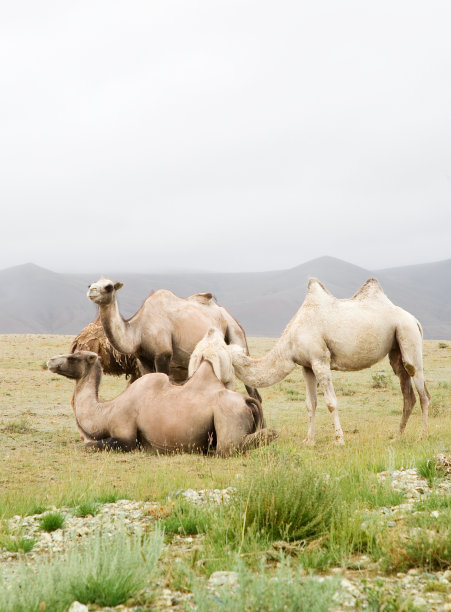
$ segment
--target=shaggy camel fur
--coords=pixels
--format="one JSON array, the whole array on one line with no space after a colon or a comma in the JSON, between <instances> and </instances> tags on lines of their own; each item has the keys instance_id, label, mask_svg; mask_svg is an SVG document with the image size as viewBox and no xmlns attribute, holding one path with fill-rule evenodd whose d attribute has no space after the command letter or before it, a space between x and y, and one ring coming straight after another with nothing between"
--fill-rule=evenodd
<instances>
[{"instance_id":1,"label":"shaggy camel fur","mask_svg":"<svg viewBox=\"0 0 451 612\"><path fill-rule=\"evenodd\" d=\"M422 412L423 433L427 433L428 408L430 396L424 381L422 353L422 330L418 321L409 313L393 304L384 293L376 279L369 279L351 299L336 299L317 279L310 279L305 300L271 351L260 359L251 359L239 346L222 347L229 351L237 377L247 384L257 387L269 386L284 379L297 365L302 366L306 387L306 399L309 415L309 424L306 443L314 445L314 430L318 383L324 395L328 409L332 416L337 444L343 444L344 440L337 409L337 401L332 382L331 370L354 371L367 368L378 362L388 354L391 366L399 378L404 402L399 434L402 435L416 400L412 384L412 378L419 395Z\"/></svg>"},{"instance_id":2,"label":"shaggy camel fur","mask_svg":"<svg viewBox=\"0 0 451 612\"><path fill-rule=\"evenodd\" d=\"M182 386L172 384L166 374L150 374L143 376L126 388L124 392L111 401L99 402L98 393L102 370L98 355L88 351L82 351L72 354L55 356L48 361L48 370L76 381L73 404L77 426L85 441L88 448L130 451L139 447L160 452L190 451L195 452L205 452L213 450L219 455L228 455L234 451L247 449L272 440L276 435L274 431L262 429L263 416L260 403L254 399L226 389L214 374L211 364L207 361L203 362L193 377Z\"/></svg>"},{"instance_id":3,"label":"shaggy camel fur","mask_svg":"<svg viewBox=\"0 0 451 612\"><path fill-rule=\"evenodd\" d=\"M71 346L70 352L74 353L78 351L89 351L94 352L99 355L103 373L116 376L120 376L125 374L126 378L133 382L141 375L136 359L133 355L127 355L116 350L111 344L106 336L99 316L76 336Z\"/></svg>"},{"instance_id":4,"label":"shaggy camel fur","mask_svg":"<svg viewBox=\"0 0 451 612\"><path fill-rule=\"evenodd\" d=\"M222 332L227 344L232 342L240 346L248 353L246 338L243 329L227 310L214 302L212 294L208 293L197 294L187 298L180 298L168 290L159 290L152 293L145 301L136 314L126 321L120 315L116 297L116 293L124 284L114 282L103 278L89 286L88 297L99 306L100 318L108 339L117 350L128 355L136 355L142 373L161 372L168 374L170 366L184 368L186 380L189 358L194 348L211 326L217 328ZM250 396L262 401L256 389L246 387Z\"/></svg>"},{"instance_id":5,"label":"shaggy camel fur","mask_svg":"<svg viewBox=\"0 0 451 612\"><path fill-rule=\"evenodd\" d=\"M212 365L215 374L225 387L231 390L235 390L235 372L230 354L224 341L223 335L217 328L210 328L207 333L198 343L195 347L191 355L188 368L188 376L191 377L197 370L204 359L208 360Z\"/></svg>"}]
</instances>

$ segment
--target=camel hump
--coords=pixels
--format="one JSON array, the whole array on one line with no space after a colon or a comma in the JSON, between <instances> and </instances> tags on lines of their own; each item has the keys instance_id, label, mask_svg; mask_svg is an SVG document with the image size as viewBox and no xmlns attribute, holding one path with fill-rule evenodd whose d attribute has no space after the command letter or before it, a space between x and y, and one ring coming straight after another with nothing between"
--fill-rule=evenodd
<instances>
[{"instance_id":1,"label":"camel hump","mask_svg":"<svg viewBox=\"0 0 451 612\"><path fill-rule=\"evenodd\" d=\"M376 278L369 278L362 286L354 295L351 299L365 299L378 296L376 295L385 295L385 294L380 284Z\"/></svg>"},{"instance_id":2,"label":"camel hump","mask_svg":"<svg viewBox=\"0 0 451 612\"><path fill-rule=\"evenodd\" d=\"M317 279L313 277L310 277L308 281L307 291L308 293L317 291L319 290L329 295L332 295L321 282Z\"/></svg>"},{"instance_id":3,"label":"camel hump","mask_svg":"<svg viewBox=\"0 0 451 612\"><path fill-rule=\"evenodd\" d=\"M210 304L212 301L214 297L212 293L208 292L203 292L205 293L198 293L191 296L187 299L203 304Z\"/></svg>"}]
</instances>

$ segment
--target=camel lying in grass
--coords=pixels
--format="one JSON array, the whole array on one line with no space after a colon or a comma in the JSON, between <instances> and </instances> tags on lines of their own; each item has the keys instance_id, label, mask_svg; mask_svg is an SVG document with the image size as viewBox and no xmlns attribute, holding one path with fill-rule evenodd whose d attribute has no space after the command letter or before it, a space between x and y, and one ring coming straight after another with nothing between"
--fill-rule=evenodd
<instances>
[{"instance_id":1,"label":"camel lying in grass","mask_svg":"<svg viewBox=\"0 0 451 612\"><path fill-rule=\"evenodd\" d=\"M229 378L228 372L221 374L224 351L229 353L237 377L246 384L258 388L272 385L282 380L298 365L302 366L306 387L306 401L309 413L309 424L306 444L314 444L315 413L317 404L317 385L322 390L334 424L336 441L339 445L344 443L337 407L337 400L332 381L331 370L346 371L356 371L368 368L382 359L388 354L391 366L399 378L404 401L402 416L399 429L399 436L403 433L416 400L412 380L417 390L422 410L423 432L427 434L428 410L430 396L424 380L422 352L422 329L415 317L390 301L375 278L369 279L351 299L336 299L317 279L310 279L305 300L272 349L262 359L252 359L238 345L227 346L216 332L212 331L204 337L198 350L193 351L197 361L204 355L211 360L220 378Z\"/></svg>"},{"instance_id":2,"label":"camel lying in grass","mask_svg":"<svg viewBox=\"0 0 451 612\"><path fill-rule=\"evenodd\" d=\"M226 389L215 375L210 362L204 360L193 376L182 386L172 384L166 374L158 373L145 375L134 382L119 396L108 402L98 402L98 392L102 371L98 355L88 351L81 351L73 354L55 356L48 361L48 370L76 381L73 404L77 426L88 448L130 451L139 447L164 453L177 451L200 452L215 451L217 455L226 456L235 451L245 450L270 441L276 437L276 432L262 428L263 416L261 406L257 400Z\"/></svg>"}]
</instances>

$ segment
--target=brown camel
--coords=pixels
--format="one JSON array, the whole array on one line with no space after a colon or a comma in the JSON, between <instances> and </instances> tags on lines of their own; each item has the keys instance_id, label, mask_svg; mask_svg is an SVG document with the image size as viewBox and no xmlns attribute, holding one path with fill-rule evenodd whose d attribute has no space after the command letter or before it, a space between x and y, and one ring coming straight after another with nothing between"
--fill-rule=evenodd
<instances>
[{"instance_id":1,"label":"brown camel","mask_svg":"<svg viewBox=\"0 0 451 612\"><path fill-rule=\"evenodd\" d=\"M120 283L114 283L108 279L103 278L89 286L88 297L98 305L100 318L107 337L116 350L137 357L141 373L158 372L169 374L170 366L184 369L186 380L189 358L194 348L211 326L221 330L227 344L232 343L239 345L248 354L246 337L243 329L227 310L216 303L211 293L200 293L187 298L181 298L168 290L159 290L152 293L145 301L137 313L125 321L120 314L115 293L124 285ZM247 392L253 397L261 401L258 391L250 387L246 387Z\"/></svg>"},{"instance_id":2,"label":"brown camel","mask_svg":"<svg viewBox=\"0 0 451 612\"><path fill-rule=\"evenodd\" d=\"M270 386L282 380L298 365L302 366L306 385L306 401L309 413L309 424L306 442L314 445L314 428L318 383L324 395L327 406L333 418L336 440L339 445L344 443L337 407L337 401L332 382L331 370L355 371L367 368L378 362L388 354L391 366L399 378L404 402L399 434L402 435L416 400L412 384L412 379L419 394L423 420L423 433L427 433L428 409L430 396L424 381L422 351L422 330L420 324L410 313L394 305L384 293L376 279L369 279L351 299L336 299L317 279L310 279L306 297L302 305L270 352L260 359L251 359L239 346L231 345L221 347L230 353L236 376L245 383L257 387ZM218 346L218 337L213 335L212 346Z\"/></svg>"},{"instance_id":3,"label":"brown camel","mask_svg":"<svg viewBox=\"0 0 451 612\"><path fill-rule=\"evenodd\" d=\"M124 374L131 384L142 375L137 360L134 355L127 355L116 350L111 344L106 336L99 316L82 330L74 340L70 349L72 353L83 350L95 352L99 355L103 373L109 375L120 376ZM172 382L179 383L183 382L187 379L186 369L177 367L170 365L169 375Z\"/></svg>"},{"instance_id":4,"label":"brown camel","mask_svg":"<svg viewBox=\"0 0 451 612\"><path fill-rule=\"evenodd\" d=\"M145 375L127 387L125 391L111 401L99 402L98 391L102 371L98 355L88 351L80 351L72 354L56 356L47 361L49 370L76 381L73 404L77 426L85 441L88 448L130 451L139 447L160 452L190 451L195 452L215 451L219 455L225 456L239 450L245 450L270 441L277 435L274 431L262 428L263 416L261 406L257 400L226 389L214 374L211 364L207 361L203 362L193 377L182 386L172 384L167 375L161 373Z\"/></svg>"}]
</instances>

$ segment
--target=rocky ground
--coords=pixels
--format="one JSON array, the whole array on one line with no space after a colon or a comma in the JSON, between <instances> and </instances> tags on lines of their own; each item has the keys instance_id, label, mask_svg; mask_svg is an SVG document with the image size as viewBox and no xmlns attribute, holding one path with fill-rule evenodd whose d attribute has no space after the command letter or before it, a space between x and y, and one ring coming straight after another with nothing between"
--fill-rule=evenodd
<instances>
[{"instance_id":1,"label":"rocky ground","mask_svg":"<svg viewBox=\"0 0 451 612\"><path fill-rule=\"evenodd\" d=\"M338 612L357 608L395 610L400 608L389 606L390 595L409 604L404 610L451 611L451 570L439 571L431 573L416 569L394 575L384 575L378 565L365 556L355 559L354 569L335 568L326 575L315 575L318 581L335 580L339 583L333 610ZM30 563L36 563L44 555L58 553L78 539L100 528L113 531L118 524L124 525L131 531L138 529L149 530L155 520L167 515L169 507L157 503L121 500L100 505L96 514L83 517L74 516L73 509L59 508L65 519L63 527L52 532L44 532L39 524L43 515L23 516L14 516L7 523L7 528L13 533L20 529L22 536L32 538L35 542L33 549L25 555ZM388 528L395 527L400 518L413 511L414 504L430 495L431 491L427 481L413 468L378 473L379 480L391 479L392 488L405 494L404 502L398 506L378 508L379 518ZM158 587L158 598L154 605L156 609L182 610L193 601L192 594L172 591L162 582ZM192 503L205 504L227 503L233 496L233 488L222 490L184 490L176 492ZM198 545L202 536L189 537L175 536L165 551L173 558L187 554ZM209 577L208 588L213 592L222 587L233 589L237 583L238 576L233 572L215 572ZM445 493L451 491L451 462L447 456L438 456L438 462L447 474L436 489ZM0 568L13 568L15 563L24 553L8 552L3 549L0 553ZM381 599L382 595L388 603L386 608L368 608L369 599ZM75 601L70 608L70 612L86 612L89 608ZM290 543L276 542L274 548L290 554ZM140 607L117 606L114 610L144 610ZM438 517L439 510L433 510L430 515Z\"/></svg>"}]
</instances>

